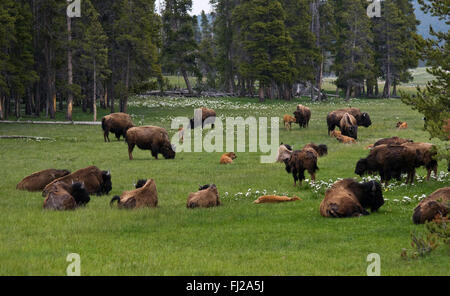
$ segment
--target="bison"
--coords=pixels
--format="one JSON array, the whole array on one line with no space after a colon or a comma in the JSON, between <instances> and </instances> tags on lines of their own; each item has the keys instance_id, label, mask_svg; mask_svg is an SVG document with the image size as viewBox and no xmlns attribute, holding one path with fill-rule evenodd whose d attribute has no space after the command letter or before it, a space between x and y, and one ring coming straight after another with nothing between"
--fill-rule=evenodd
<instances>
[{"instance_id":1,"label":"bison","mask_svg":"<svg viewBox=\"0 0 450 296\"><path fill-rule=\"evenodd\" d=\"M221 157L219 163L222 164L228 164L233 162L233 160L237 158L236 154L234 152L230 152L228 153L224 153Z\"/></svg>"},{"instance_id":2,"label":"bison","mask_svg":"<svg viewBox=\"0 0 450 296\"><path fill-rule=\"evenodd\" d=\"M206 121L209 117L211 121L207 123L211 123L211 127L214 128L214 120L216 116L216 114L215 110L203 107L199 109L201 109L201 115L202 129ZM195 121L193 117L190 121L189 127L192 129L196 128L197 126Z\"/></svg>"},{"instance_id":3,"label":"bison","mask_svg":"<svg viewBox=\"0 0 450 296\"><path fill-rule=\"evenodd\" d=\"M289 159L292 153L292 148L290 145L281 143L278 149L276 160L276 162L282 162L286 159Z\"/></svg>"},{"instance_id":4,"label":"bison","mask_svg":"<svg viewBox=\"0 0 450 296\"><path fill-rule=\"evenodd\" d=\"M388 144L400 145L404 143L410 142L414 142L412 140L408 139L401 138L394 136L395 137L385 138L381 139L377 141L373 144L373 148L374 147L385 144L387 145Z\"/></svg>"},{"instance_id":5,"label":"bison","mask_svg":"<svg viewBox=\"0 0 450 296\"><path fill-rule=\"evenodd\" d=\"M407 142L402 144L402 146L406 147L412 151L416 155L415 162L415 167L425 166L427 173L426 180L429 180L432 170L434 173L437 177L437 170L438 164L436 159L437 151L434 145L429 143L422 143L418 142L414 143Z\"/></svg>"},{"instance_id":6,"label":"bison","mask_svg":"<svg viewBox=\"0 0 450 296\"><path fill-rule=\"evenodd\" d=\"M340 142L340 143L349 144L349 143L351 144L356 143L356 140L354 138L350 137L349 137L341 134L337 136L336 135L336 140ZM335 132L334 130L332 133Z\"/></svg>"},{"instance_id":7,"label":"bison","mask_svg":"<svg viewBox=\"0 0 450 296\"><path fill-rule=\"evenodd\" d=\"M358 127L357 122L354 116L348 113L345 113L341 119L340 124L340 128L342 135L354 138L356 141L357 137L357 133Z\"/></svg>"},{"instance_id":8,"label":"bison","mask_svg":"<svg viewBox=\"0 0 450 296\"><path fill-rule=\"evenodd\" d=\"M136 144L140 149L147 150L151 150L151 155L156 159L158 159L158 154L160 153L167 159L175 159L175 154L174 147L170 142L169 137L167 132L164 128L156 126L142 126L138 127L133 127L128 130L125 139L128 145L128 149L129 159L132 160L133 159L132 152Z\"/></svg>"},{"instance_id":9,"label":"bison","mask_svg":"<svg viewBox=\"0 0 450 296\"><path fill-rule=\"evenodd\" d=\"M348 113L355 117L358 126L360 126L369 127L372 123L369 114L365 112L361 112L360 109L356 108L343 108L345 109L340 109L332 111L327 114L327 119L326 117L328 128L328 134L335 129L336 126L340 126L340 122L345 113Z\"/></svg>"},{"instance_id":10,"label":"bison","mask_svg":"<svg viewBox=\"0 0 450 296\"><path fill-rule=\"evenodd\" d=\"M407 122L403 122L399 121L398 123L397 121L396 128L401 129L406 129L408 126Z\"/></svg>"},{"instance_id":11,"label":"bison","mask_svg":"<svg viewBox=\"0 0 450 296\"><path fill-rule=\"evenodd\" d=\"M44 189L42 195L45 196L48 194L51 187L55 182L63 182L67 184L72 184L72 182L81 182L89 193L90 194L98 194L96 195L108 194L112 188L111 175L109 171L101 171L98 167L94 166L88 166L88 167L78 170L70 174L63 177L57 179L47 185Z\"/></svg>"},{"instance_id":12,"label":"bison","mask_svg":"<svg viewBox=\"0 0 450 296\"><path fill-rule=\"evenodd\" d=\"M335 182L325 193L325 196L320 205L320 214L324 217L332 217L336 218L351 217L356 217L364 215L369 215L369 212L365 209L369 208L373 212L377 211L384 203L381 186L379 182L373 181L359 183L353 179L349 178Z\"/></svg>"},{"instance_id":13,"label":"bison","mask_svg":"<svg viewBox=\"0 0 450 296\"><path fill-rule=\"evenodd\" d=\"M306 169L311 176L312 181L315 181L315 172L319 169L317 166L317 157L315 153L307 149L302 149L304 150L299 150L293 151L291 155L288 159L284 159L285 168L288 173L292 173L294 180L294 185L295 187L298 180L301 187L301 183L305 178L304 172Z\"/></svg>"},{"instance_id":14,"label":"bison","mask_svg":"<svg viewBox=\"0 0 450 296\"><path fill-rule=\"evenodd\" d=\"M305 145L302 150L309 149L307 150L314 152L312 153L316 153L316 157L320 157L328 154L328 149L326 145L325 144L321 144L317 145L313 143L309 143Z\"/></svg>"},{"instance_id":15,"label":"bison","mask_svg":"<svg viewBox=\"0 0 450 296\"><path fill-rule=\"evenodd\" d=\"M64 182L58 181L50 186L49 190L43 205L43 209L60 210L72 210L80 206L86 205L90 200L89 194L85 187L83 183L77 182L70 184L70 185Z\"/></svg>"},{"instance_id":16,"label":"bison","mask_svg":"<svg viewBox=\"0 0 450 296\"><path fill-rule=\"evenodd\" d=\"M220 201L220 197L217 188L215 184L210 184L212 185L201 186L200 190L194 193L190 193L187 200L187 205L186 203L187 208L206 207L212 207L221 205Z\"/></svg>"},{"instance_id":17,"label":"bison","mask_svg":"<svg viewBox=\"0 0 450 296\"><path fill-rule=\"evenodd\" d=\"M437 215L443 216L447 216L450 212L450 187L445 187L437 190L432 193L427 197L421 201L419 203L414 210L413 214L412 219L415 224L422 224L428 221L432 221Z\"/></svg>"},{"instance_id":18,"label":"bison","mask_svg":"<svg viewBox=\"0 0 450 296\"><path fill-rule=\"evenodd\" d=\"M296 119L296 123L298 123L300 128L301 127L306 128L309 124L310 116L311 118L311 113L310 108L307 107L303 105L299 104L297 107L296 111L293 113Z\"/></svg>"},{"instance_id":19,"label":"bison","mask_svg":"<svg viewBox=\"0 0 450 296\"><path fill-rule=\"evenodd\" d=\"M253 203L257 204L262 203L275 203L292 201L301 200L299 197L295 196L291 198L291 197L284 196L270 195L259 196Z\"/></svg>"},{"instance_id":20,"label":"bison","mask_svg":"<svg viewBox=\"0 0 450 296\"><path fill-rule=\"evenodd\" d=\"M16 189L22 190L33 191L40 191L44 189L46 185L50 183L54 180L67 175L71 172L67 170L51 169L45 169L47 170L42 170L34 173L28 176L23 179L17 184Z\"/></svg>"},{"instance_id":21,"label":"bison","mask_svg":"<svg viewBox=\"0 0 450 296\"><path fill-rule=\"evenodd\" d=\"M104 132L104 141L109 143L109 132L114 133L118 141L120 140L120 136L123 136L125 138L128 129L134 126L134 125L129 114L118 112L116 113L112 113L103 117L102 120L102 128Z\"/></svg>"},{"instance_id":22,"label":"bison","mask_svg":"<svg viewBox=\"0 0 450 296\"><path fill-rule=\"evenodd\" d=\"M293 116L286 114L283 117L283 122L286 129L286 130L290 130L291 128L292 123L295 122L296 122L296 118L293 117Z\"/></svg>"},{"instance_id":23,"label":"bison","mask_svg":"<svg viewBox=\"0 0 450 296\"><path fill-rule=\"evenodd\" d=\"M116 195L111 199L110 203L111 207L116 200L119 207L120 208L132 209L146 207L157 207L158 202L158 198L156 184L152 178L147 180L139 180L136 185L136 189L129 191L124 191L120 197Z\"/></svg>"}]
</instances>

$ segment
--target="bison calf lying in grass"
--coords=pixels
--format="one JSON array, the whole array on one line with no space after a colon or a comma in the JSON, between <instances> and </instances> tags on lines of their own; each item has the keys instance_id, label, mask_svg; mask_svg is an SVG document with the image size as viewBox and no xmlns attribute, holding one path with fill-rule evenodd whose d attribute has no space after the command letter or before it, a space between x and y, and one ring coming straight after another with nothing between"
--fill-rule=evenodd
<instances>
[{"instance_id":1,"label":"bison calf lying in grass","mask_svg":"<svg viewBox=\"0 0 450 296\"><path fill-rule=\"evenodd\" d=\"M253 203L257 204L262 203L275 203L292 201L301 200L299 197L295 196L291 198L291 197L284 196L270 195L263 195L265 196L261 196L256 200Z\"/></svg>"},{"instance_id":2,"label":"bison calf lying in grass","mask_svg":"<svg viewBox=\"0 0 450 296\"><path fill-rule=\"evenodd\" d=\"M116 113L112 113L103 117L102 120L102 128L104 132L104 138L105 142L109 141L109 132L114 133L118 141L120 138L121 134L124 138L128 129L134 126L132 121L130 115L125 113L120 112Z\"/></svg>"},{"instance_id":3,"label":"bison calf lying in grass","mask_svg":"<svg viewBox=\"0 0 450 296\"><path fill-rule=\"evenodd\" d=\"M309 124L310 116L311 118L311 113L310 108L307 107L301 104L299 104L293 114L294 114L296 121L296 123L298 123L300 128L301 127L306 128Z\"/></svg>"},{"instance_id":4,"label":"bison calf lying in grass","mask_svg":"<svg viewBox=\"0 0 450 296\"><path fill-rule=\"evenodd\" d=\"M146 180L139 180L136 185L136 189L129 191L124 191L121 196L115 196L111 199L110 204L111 206L116 200L119 208L125 208L130 209L146 207L156 207L158 203L158 199L156 185L154 179L150 179Z\"/></svg>"},{"instance_id":5,"label":"bison calf lying in grass","mask_svg":"<svg viewBox=\"0 0 450 296\"><path fill-rule=\"evenodd\" d=\"M108 194L111 189L112 189L111 176L109 172L100 170L97 166L90 166L89 167L83 168L63 177L57 179L50 183L44 188L43 192L43 196L46 196L48 194L51 187L55 182L62 182L67 184L71 184L75 182L83 183L87 191L91 194L98 194L96 195Z\"/></svg>"},{"instance_id":6,"label":"bison calf lying in grass","mask_svg":"<svg viewBox=\"0 0 450 296\"><path fill-rule=\"evenodd\" d=\"M337 218L348 217L352 217L364 215L369 215L369 212L365 209L370 208L371 212L377 211L384 203L380 182L374 181L359 183L352 179L343 179L333 184L326 192L323 200L320 205L320 214L325 217L333 217Z\"/></svg>"},{"instance_id":7,"label":"bison calf lying in grass","mask_svg":"<svg viewBox=\"0 0 450 296\"><path fill-rule=\"evenodd\" d=\"M327 114L327 119L326 117L328 128L328 134L335 129L336 126L340 126L340 122L345 113L348 113L353 116L356 120L358 126L360 126L369 127L371 124L371 120L369 114L365 112L361 112L360 109L356 108L343 108L345 109L340 109L332 111Z\"/></svg>"},{"instance_id":8,"label":"bison calf lying in grass","mask_svg":"<svg viewBox=\"0 0 450 296\"><path fill-rule=\"evenodd\" d=\"M175 153L174 148L170 142L169 137L167 132L164 128L156 126L141 126L135 127L129 129L126 134L126 141L128 145L128 149L129 159L132 160L133 159L132 152L136 144L140 149L147 150L151 150L151 155L156 159L158 159L158 154L160 153L167 159L171 159L175 158Z\"/></svg>"},{"instance_id":9,"label":"bison calf lying in grass","mask_svg":"<svg viewBox=\"0 0 450 296\"><path fill-rule=\"evenodd\" d=\"M311 176L312 181L315 181L315 172L319 169L317 166L317 153L312 152L308 149L304 149L299 151L300 150L293 151L291 155L288 159L284 159L285 168L288 173L292 173L294 180L294 185L295 187L298 180L301 187L301 183L305 178L304 172L306 169Z\"/></svg>"},{"instance_id":10,"label":"bison calf lying in grass","mask_svg":"<svg viewBox=\"0 0 450 296\"><path fill-rule=\"evenodd\" d=\"M399 121L398 123L397 121L396 128L401 129L406 129L408 127L407 122L403 122Z\"/></svg>"},{"instance_id":11,"label":"bison calf lying in grass","mask_svg":"<svg viewBox=\"0 0 450 296\"><path fill-rule=\"evenodd\" d=\"M89 195L83 183L77 182L70 184L70 185L64 182L58 181L50 186L49 190L43 205L43 209L60 210L72 210L77 207L86 205L90 200Z\"/></svg>"},{"instance_id":12,"label":"bison calf lying in grass","mask_svg":"<svg viewBox=\"0 0 450 296\"><path fill-rule=\"evenodd\" d=\"M427 197L421 201L419 203L414 210L413 214L412 219L415 224L420 224L424 223L428 221L432 221L435 217L440 216L447 216L450 212L450 187L445 187L437 190L432 193Z\"/></svg>"},{"instance_id":13,"label":"bison calf lying in grass","mask_svg":"<svg viewBox=\"0 0 450 296\"><path fill-rule=\"evenodd\" d=\"M23 179L17 184L16 189L22 190L35 191L40 191L44 189L46 185L59 178L70 174L70 171L66 170L50 169L46 169L32 174L28 176Z\"/></svg>"},{"instance_id":14,"label":"bison calf lying in grass","mask_svg":"<svg viewBox=\"0 0 450 296\"><path fill-rule=\"evenodd\" d=\"M228 164L233 162L233 160L237 158L236 154L234 152L230 152L228 153L224 153L221 157L219 163L222 164Z\"/></svg>"},{"instance_id":15,"label":"bison calf lying in grass","mask_svg":"<svg viewBox=\"0 0 450 296\"><path fill-rule=\"evenodd\" d=\"M210 185L200 186L200 190L194 193L190 193L187 200L187 208L206 207L212 207L221 205L219 194L215 184Z\"/></svg>"}]
</instances>

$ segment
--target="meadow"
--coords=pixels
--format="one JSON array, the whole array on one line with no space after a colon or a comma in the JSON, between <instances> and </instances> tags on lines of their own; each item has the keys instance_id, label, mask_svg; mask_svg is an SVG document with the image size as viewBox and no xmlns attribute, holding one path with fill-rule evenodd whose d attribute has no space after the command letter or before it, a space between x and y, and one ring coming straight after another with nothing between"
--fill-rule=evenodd
<instances>
[{"instance_id":1,"label":"meadow","mask_svg":"<svg viewBox=\"0 0 450 296\"><path fill-rule=\"evenodd\" d=\"M105 144L100 126L0 124L0 135L50 136L51 140L0 139L0 208L2 215L0 226L0 275L65 275L67 266L66 257L69 253L81 254L81 275L366 275L368 253L379 253L381 260L381 275L450 275L450 250L442 245L425 257L413 260L403 260L400 255L402 248L410 248L410 232L424 231L424 226L412 224L412 210L420 199L441 187L450 186L450 178L445 160L439 162L439 175L428 181L422 179L426 173L423 168L418 169L419 179L411 186L396 181L382 190L386 202L377 213L358 218L336 219L320 217L319 205L328 186L338 179L351 177L361 180L354 172L356 161L369 153L363 148L380 138L398 136L442 145L440 141L430 140L423 128L422 116L396 99L352 99L348 103L339 98L315 104L303 98L290 102L268 101L259 104L256 99L234 98L178 98L138 96L130 100L129 111L136 125L152 124L166 128L171 136L177 132L170 129L171 120L177 116L192 117L194 108L205 106L215 109L219 117L279 116L292 113L299 102L311 107L312 117L308 128L302 130L295 124L290 132L280 125L280 142L291 144L297 149L310 142L328 145L328 155L319 159L316 183L304 182L301 187L294 187L292 178L280 163L260 164L261 152L238 152L236 160L230 165L219 165L220 152L207 153L179 152L173 160L153 159L148 151L134 149L134 161L128 161L127 145L110 134L111 142ZM74 171L90 165L111 171L113 188L108 196L91 196L91 201L86 207L64 212L42 210L43 198L40 193L17 191L14 186L24 177L36 171L48 168L64 168ZM344 145L327 136L326 117L328 111L347 106L357 107L371 115L372 127L359 129L357 145ZM159 205L156 209L122 210L108 206L112 197L132 188L138 178L153 178L157 185ZM199 185L216 183L223 206L206 209L186 209L186 200L189 193L196 191ZM301 201L278 204L252 204L264 192L300 196ZM90 120L91 115L74 110L75 120ZM395 122L408 121L409 129L396 130ZM99 109L99 119L107 110ZM59 113L57 119L65 116Z\"/></svg>"}]
</instances>

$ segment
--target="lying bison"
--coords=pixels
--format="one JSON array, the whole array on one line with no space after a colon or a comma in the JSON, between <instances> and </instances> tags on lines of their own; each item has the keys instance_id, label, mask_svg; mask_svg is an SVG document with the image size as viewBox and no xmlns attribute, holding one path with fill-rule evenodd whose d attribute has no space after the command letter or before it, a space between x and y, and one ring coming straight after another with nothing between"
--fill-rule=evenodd
<instances>
[{"instance_id":1,"label":"lying bison","mask_svg":"<svg viewBox=\"0 0 450 296\"><path fill-rule=\"evenodd\" d=\"M174 147L171 145L167 131L163 128L156 126L142 126L138 127L133 127L128 130L125 139L128 145L128 149L129 159L132 160L133 159L132 152L136 144L140 149L147 150L151 150L151 155L156 159L158 159L158 154L160 153L167 159L171 159L175 158L175 154Z\"/></svg>"},{"instance_id":2,"label":"lying bison","mask_svg":"<svg viewBox=\"0 0 450 296\"><path fill-rule=\"evenodd\" d=\"M419 203L414 210L413 214L412 219L415 224L422 224L427 221L431 221L437 216L447 216L450 212L450 187L445 187L437 190L432 193L427 197L421 201Z\"/></svg>"},{"instance_id":3,"label":"lying bison","mask_svg":"<svg viewBox=\"0 0 450 296\"><path fill-rule=\"evenodd\" d=\"M203 107L201 109L200 107L201 113L201 123L202 129L204 125L206 120L208 120L207 123L211 123L212 126L210 127L214 128L214 123L216 115L216 114L215 110ZM195 118L191 118L193 119L190 119L190 123L189 127L192 129L196 128L198 126L198 122L195 121Z\"/></svg>"},{"instance_id":4,"label":"lying bison","mask_svg":"<svg viewBox=\"0 0 450 296\"><path fill-rule=\"evenodd\" d=\"M42 195L45 196L48 194L53 184L57 182L62 182L70 185L75 182L79 182L84 184L84 186L89 193L90 194L98 194L96 195L108 194L112 188L111 177L109 171L101 171L98 167L94 166L88 166L90 167L83 168L63 177L57 179L47 185L44 189Z\"/></svg>"},{"instance_id":5,"label":"lying bison","mask_svg":"<svg viewBox=\"0 0 450 296\"><path fill-rule=\"evenodd\" d=\"M125 113L120 112L116 113L112 113L103 117L102 120L102 128L104 132L104 141L109 143L109 132L114 133L118 141L120 138L121 134L124 138L128 129L134 126L132 121L130 115Z\"/></svg>"},{"instance_id":6,"label":"lying bison","mask_svg":"<svg viewBox=\"0 0 450 296\"><path fill-rule=\"evenodd\" d=\"M369 215L369 212L365 209L370 208L371 212L375 212L384 204L384 200L382 194L381 186L379 182L373 181L361 183L356 182L354 179L349 178L335 182L325 193L325 197L320 205L320 214L325 217L333 217L337 218L361 216L362 215Z\"/></svg>"},{"instance_id":7,"label":"lying bison","mask_svg":"<svg viewBox=\"0 0 450 296\"><path fill-rule=\"evenodd\" d=\"M345 113L341 119L339 125L342 135L350 137L356 140L357 139L357 135L358 127L357 122L354 116L348 113Z\"/></svg>"},{"instance_id":8,"label":"lying bison","mask_svg":"<svg viewBox=\"0 0 450 296\"><path fill-rule=\"evenodd\" d=\"M328 130L328 134L335 129L336 126L340 126L340 122L345 113L348 113L355 117L358 126L361 126L368 127L372 124L369 114L365 112L362 113L359 108L345 108L329 112L326 119L327 120Z\"/></svg>"},{"instance_id":9,"label":"lying bison","mask_svg":"<svg viewBox=\"0 0 450 296\"><path fill-rule=\"evenodd\" d=\"M315 153L306 149L299 150L293 151L291 155L288 159L284 159L285 168L288 173L292 173L294 180L294 185L295 187L298 180L301 187L301 183L305 178L304 172L306 169L311 176L312 181L315 181L315 172L319 169L317 166L317 157Z\"/></svg>"},{"instance_id":10,"label":"lying bison","mask_svg":"<svg viewBox=\"0 0 450 296\"><path fill-rule=\"evenodd\" d=\"M139 180L136 186L136 189L129 191L124 191L121 196L115 196L111 199L110 204L111 206L116 200L119 208L125 208L130 209L146 207L156 207L158 203L158 197L157 193L156 184L152 178L147 180Z\"/></svg>"},{"instance_id":11,"label":"lying bison","mask_svg":"<svg viewBox=\"0 0 450 296\"><path fill-rule=\"evenodd\" d=\"M215 184L200 186L199 191L194 193L190 193L187 200L187 205L186 203L187 208L206 207L212 207L221 205L219 194L217 188Z\"/></svg>"},{"instance_id":12,"label":"lying bison","mask_svg":"<svg viewBox=\"0 0 450 296\"><path fill-rule=\"evenodd\" d=\"M377 141L373 144L373 147L386 144L386 145L389 144L400 145L404 143L410 142L414 142L412 140L408 139L401 138L394 136L395 137L388 138L384 138Z\"/></svg>"},{"instance_id":13,"label":"lying bison","mask_svg":"<svg viewBox=\"0 0 450 296\"><path fill-rule=\"evenodd\" d=\"M296 119L296 123L298 123L300 128L301 127L305 128L309 125L309 121L311 116L311 112L309 108L303 105L299 104L297 107L297 110L293 113Z\"/></svg>"},{"instance_id":14,"label":"lying bison","mask_svg":"<svg viewBox=\"0 0 450 296\"><path fill-rule=\"evenodd\" d=\"M48 193L44 202L43 207L44 209L59 210L72 210L80 206L86 205L90 200L89 194L86 189L83 183L77 182L70 184L70 185L64 182L58 181L51 185L48 189Z\"/></svg>"},{"instance_id":15,"label":"lying bison","mask_svg":"<svg viewBox=\"0 0 450 296\"><path fill-rule=\"evenodd\" d=\"M36 172L28 176L23 179L17 184L16 189L22 190L33 191L40 191L44 189L46 185L59 178L70 174L70 171L66 170L52 169L48 169Z\"/></svg>"}]
</instances>

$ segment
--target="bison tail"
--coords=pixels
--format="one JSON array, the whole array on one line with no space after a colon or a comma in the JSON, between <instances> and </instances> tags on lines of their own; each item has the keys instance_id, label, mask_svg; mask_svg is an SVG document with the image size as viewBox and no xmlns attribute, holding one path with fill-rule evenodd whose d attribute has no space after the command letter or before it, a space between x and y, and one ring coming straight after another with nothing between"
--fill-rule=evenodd
<instances>
[{"instance_id":1,"label":"bison tail","mask_svg":"<svg viewBox=\"0 0 450 296\"><path fill-rule=\"evenodd\" d=\"M112 206L115 200L116 201L119 203L120 201L120 197L116 195L116 196L113 197L110 202L110 206Z\"/></svg>"},{"instance_id":2,"label":"bison tail","mask_svg":"<svg viewBox=\"0 0 450 296\"><path fill-rule=\"evenodd\" d=\"M102 128L105 132L106 128L106 123L105 122L106 120L104 116L102 119Z\"/></svg>"}]
</instances>

